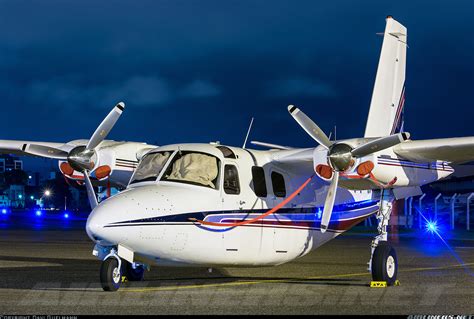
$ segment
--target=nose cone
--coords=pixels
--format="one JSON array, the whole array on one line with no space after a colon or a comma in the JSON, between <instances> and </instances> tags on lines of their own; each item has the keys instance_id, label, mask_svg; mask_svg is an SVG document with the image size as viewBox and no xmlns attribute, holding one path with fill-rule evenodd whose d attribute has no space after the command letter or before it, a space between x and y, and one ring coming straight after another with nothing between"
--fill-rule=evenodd
<instances>
[{"instance_id":1,"label":"nose cone","mask_svg":"<svg viewBox=\"0 0 474 319\"><path fill-rule=\"evenodd\" d=\"M95 207L88 217L86 224L86 231L89 237L90 238L95 242L99 241L101 237L104 234L101 234L103 227L105 226L103 222L101 217L100 206ZM103 216L103 211L102 214Z\"/></svg>"},{"instance_id":2,"label":"nose cone","mask_svg":"<svg viewBox=\"0 0 474 319\"><path fill-rule=\"evenodd\" d=\"M89 237L95 242L104 246L116 244L114 241L113 234L107 226L111 221L111 217L110 210L103 204L102 204L93 209L87 220L86 227L86 231Z\"/></svg>"},{"instance_id":3,"label":"nose cone","mask_svg":"<svg viewBox=\"0 0 474 319\"><path fill-rule=\"evenodd\" d=\"M128 191L123 191L123 192L112 197L102 202L92 210L87 220L86 227L86 231L89 237L95 242L104 246L115 245L128 236L124 234L123 229L114 227L115 223L128 219L127 212L127 205L129 202L129 196L125 194Z\"/></svg>"}]
</instances>

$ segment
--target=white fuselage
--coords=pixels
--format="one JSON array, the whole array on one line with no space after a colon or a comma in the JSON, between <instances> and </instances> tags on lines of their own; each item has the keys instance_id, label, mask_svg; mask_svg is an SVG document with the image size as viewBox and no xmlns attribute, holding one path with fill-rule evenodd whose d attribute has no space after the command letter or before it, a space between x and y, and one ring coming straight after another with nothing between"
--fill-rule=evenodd
<instances>
[{"instance_id":1,"label":"white fuselage","mask_svg":"<svg viewBox=\"0 0 474 319\"><path fill-rule=\"evenodd\" d=\"M256 266L281 264L302 256L332 239L377 211L379 197L375 198L372 190L349 190L343 187L338 190L333 213L327 233L320 233L321 215L329 183L317 176L291 201L275 213L253 223L236 227L204 225L195 220L226 224L255 218L278 204L296 190L306 180L314 174L313 161L302 161L297 165L280 159L295 157L301 153L314 151L310 149L256 151L210 144L180 144L159 147L151 152L163 152L171 154L158 175L152 180L140 182L131 182L127 189L103 202L92 211L87 223L87 231L92 240L102 247L112 247L121 245L134 252L135 260L150 264L177 266L196 265L208 266L227 265ZM187 152L196 152L217 158L218 173L211 187L186 182L165 180L173 165L174 158ZM227 190L231 182L225 172L228 166L234 166L238 173L238 192ZM390 174L401 174L404 168L391 166ZM264 181L256 171L264 172ZM283 177L284 185L277 177L278 173ZM218 147L225 148L224 153Z\"/></svg>"}]
</instances>

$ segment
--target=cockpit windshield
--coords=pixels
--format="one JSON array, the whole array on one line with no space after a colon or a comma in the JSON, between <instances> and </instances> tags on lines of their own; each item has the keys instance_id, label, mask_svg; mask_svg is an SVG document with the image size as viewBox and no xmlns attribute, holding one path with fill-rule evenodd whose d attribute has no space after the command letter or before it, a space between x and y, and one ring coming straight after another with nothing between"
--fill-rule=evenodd
<instances>
[{"instance_id":1,"label":"cockpit windshield","mask_svg":"<svg viewBox=\"0 0 474 319\"><path fill-rule=\"evenodd\" d=\"M192 184L202 186L206 186L216 190L217 187L217 183L219 172L219 160L214 156L205 153L186 151L179 151L176 155L161 178L161 181L169 181Z\"/></svg>"},{"instance_id":2,"label":"cockpit windshield","mask_svg":"<svg viewBox=\"0 0 474 319\"><path fill-rule=\"evenodd\" d=\"M155 181L158 176L164 167L169 158L172 153L171 151L166 151L162 152L156 152L150 153L146 155L142 158L138 167L136 171L131 180L130 184L148 181Z\"/></svg>"}]
</instances>

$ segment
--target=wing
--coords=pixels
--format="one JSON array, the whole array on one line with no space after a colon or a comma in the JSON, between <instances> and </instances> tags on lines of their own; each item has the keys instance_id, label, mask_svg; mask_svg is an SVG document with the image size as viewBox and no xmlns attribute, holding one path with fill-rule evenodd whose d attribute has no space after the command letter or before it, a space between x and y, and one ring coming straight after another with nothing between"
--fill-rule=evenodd
<instances>
[{"instance_id":1,"label":"wing","mask_svg":"<svg viewBox=\"0 0 474 319\"><path fill-rule=\"evenodd\" d=\"M290 171L294 173L301 174L310 175L314 172L313 165L313 158L314 148L308 148L306 149L294 149L274 151L271 156L273 164L279 166L284 169Z\"/></svg>"},{"instance_id":2,"label":"wing","mask_svg":"<svg viewBox=\"0 0 474 319\"><path fill-rule=\"evenodd\" d=\"M437 139L413 141L407 141L394 147L393 150L397 155L405 159L416 162L430 162L438 160L459 164L474 160L474 137L462 137L460 138L453 138Z\"/></svg>"},{"instance_id":3,"label":"wing","mask_svg":"<svg viewBox=\"0 0 474 319\"><path fill-rule=\"evenodd\" d=\"M0 140L0 153L14 154L21 155L38 156L50 158L62 159L66 158L68 153L74 146L66 143L44 142L23 141L19 140Z\"/></svg>"}]
</instances>

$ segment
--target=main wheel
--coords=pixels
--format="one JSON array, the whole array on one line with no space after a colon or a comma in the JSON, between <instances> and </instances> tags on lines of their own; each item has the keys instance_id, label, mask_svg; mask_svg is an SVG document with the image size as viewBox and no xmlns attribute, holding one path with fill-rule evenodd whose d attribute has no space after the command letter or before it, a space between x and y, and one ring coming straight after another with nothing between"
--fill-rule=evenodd
<instances>
[{"instance_id":1,"label":"main wheel","mask_svg":"<svg viewBox=\"0 0 474 319\"><path fill-rule=\"evenodd\" d=\"M145 267L142 265L137 265L134 267L133 263L125 262L124 269L124 273L125 275L129 281L142 281L144 277Z\"/></svg>"},{"instance_id":2,"label":"main wheel","mask_svg":"<svg viewBox=\"0 0 474 319\"><path fill-rule=\"evenodd\" d=\"M372 277L374 281L383 281L387 282L387 285L390 286L394 284L397 278L398 268L398 263L396 253L394 248L386 242L380 242L376 248L372 257L372 263L371 267L372 271Z\"/></svg>"},{"instance_id":3,"label":"main wheel","mask_svg":"<svg viewBox=\"0 0 474 319\"><path fill-rule=\"evenodd\" d=\"M100 279L102 287L104 291L115 291L119 289L121 284L121 271L118 266L118 262L117 259L112 257L113 258L108 258L102 262L100 272Z\"/></svg>"}]
</instances>

